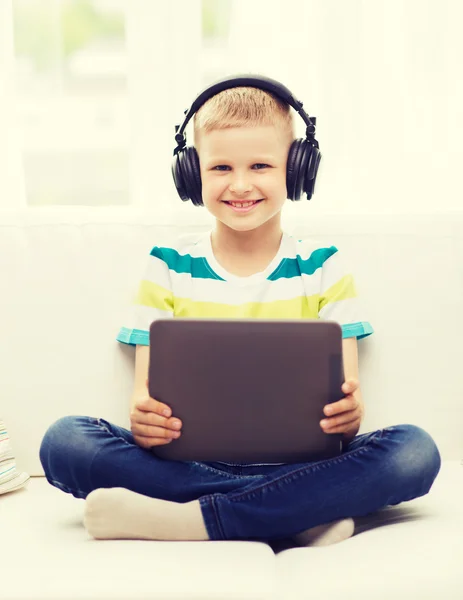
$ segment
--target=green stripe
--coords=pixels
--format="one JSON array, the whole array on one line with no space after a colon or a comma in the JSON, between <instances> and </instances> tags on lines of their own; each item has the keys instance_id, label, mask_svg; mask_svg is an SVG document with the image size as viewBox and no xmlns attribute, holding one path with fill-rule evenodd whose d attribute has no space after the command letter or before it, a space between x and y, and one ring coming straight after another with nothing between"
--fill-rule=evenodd
<instances>
[{"instance_id":1,"label":"green stripe","mask_svg":"<svg viewBox=\"0 0 463 600\"><path fill-rule=\"evenodd\" d=\"M206 264L206 259L203 257L193 257L189 254L181 255L175 249L162 247L154 247L150 254L166 263L169 269L177 273L190 273L192 278L205 279L216 279L224 281L224 279L211 271ZM287 279L300 276L302 274L311 275L318 269L322 267L325 261L338 251L335 245L327 248L321 248L314 251L309 258L302 260L299 255L295 258L286 258L282 260L280 264L267 279L273 281L284 278Z\"/></svg>"}]
</instances>

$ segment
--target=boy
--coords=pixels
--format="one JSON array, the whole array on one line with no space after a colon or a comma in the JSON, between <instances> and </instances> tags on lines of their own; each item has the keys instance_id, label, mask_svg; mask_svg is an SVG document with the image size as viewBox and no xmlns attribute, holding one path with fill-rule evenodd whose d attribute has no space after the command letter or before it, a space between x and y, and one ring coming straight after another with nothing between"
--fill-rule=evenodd
<instances>
[{"instance_id":1,"label":"boy","mask_svg":"<svg viewBox=\"0 0 463 600\"><path fill-rule=\"evenodd\" d=\"M207 210L216 217L215 229L207 234L191 235L175 241L172 248L153 247L128 326L121 329L117 340L136 346L135 384L131 400L131 432L102 420L85 417L64 417L51 428L42 442L41 458L49 483L86 500L84 523L89 533L97 539L219 540L224 539L276 540L291 537L297 544L324 545L341 541L354 533L353 518L427 493L440 469L440 455L430 435L414 425L401 425L358 436L364 409L358 378L357 340L374 332L362 318L352 277L342 264L336 247L322 248L311 240L296 240L281 229L281 210L287 198L287 156L295 135L290 107L278 97L257 87L235 87L219 92L203 104L194 118L195 147L199 158L202 200ZM182 425L168 406L148 396L149 324L159 317L210 317L317 318L336 320L342 325L345 380L342 390L344 394L320 424L326 433L342 433L345 444L341 457L304 464L261 464L193 463L159 460L149 449L179 438ZM69 435L81 435L85 441L79 463L74 454L69 470L53 464L50 448L63 450ZM402 464L410 454L415 460L405 470Z\"/></svg>"}]
</instances>

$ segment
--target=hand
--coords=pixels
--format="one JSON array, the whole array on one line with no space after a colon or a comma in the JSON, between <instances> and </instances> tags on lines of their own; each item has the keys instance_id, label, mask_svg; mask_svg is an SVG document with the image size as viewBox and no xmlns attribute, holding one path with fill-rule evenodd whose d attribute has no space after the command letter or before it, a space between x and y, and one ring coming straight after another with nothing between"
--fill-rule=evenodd
<instances>
[{"instance_id":1,"label":"hand","mask_svg":"<svg viewBox=\"0 0 463 600\"><path fill-rule=\"evenodd\" d=\"M349 437L355 437L359 429L364 413L364 407L359 388L359 380L352 378L342 384L342 391L347 394L344 398L337 402L328 404L324 408L324 413L328 418L320 422L322 430L326 433L341 433Z\"/></svg>"},{"instance_id":2,"label":"hand","mask_svg":"<svg viewBox=\"0 0 463 600\"><path fill-rule=\"evenodd\" d=\"M146 393L135 399L130 416L131 426L131 431L134 437L135 442L141 447L147 449L160 445L164 445L169 443L174 439L180 437L182 424L180 420L171 416L172 412L169 406L150 397L148 390L148 379L146 382ZM163 413L167 410L167 414Z\"/></svg>"}]
</instances>

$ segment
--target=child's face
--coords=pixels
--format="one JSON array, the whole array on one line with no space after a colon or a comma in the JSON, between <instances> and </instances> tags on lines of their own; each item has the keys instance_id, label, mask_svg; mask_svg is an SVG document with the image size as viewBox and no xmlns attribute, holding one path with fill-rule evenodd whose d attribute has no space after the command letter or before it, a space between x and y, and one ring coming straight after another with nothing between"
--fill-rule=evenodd
<instances>
[{"instance_id":1,"label":"child's face","mask_svg":"<svg viewBox=\"0 0 463 600\"><path fill-rule=\"evenodd\" d=\"M201 133L196 143L200 164L203 203L210 213L227 226L238 231L248 231L256 229L273 218L279 219L282 208L287 198L286 177L287 157L291 141L281 128L273 126L252 126L248 127L237 127ZM248 211L236 211L224 201L237 200L262 200Z\"/></svg>"}]
</instances>

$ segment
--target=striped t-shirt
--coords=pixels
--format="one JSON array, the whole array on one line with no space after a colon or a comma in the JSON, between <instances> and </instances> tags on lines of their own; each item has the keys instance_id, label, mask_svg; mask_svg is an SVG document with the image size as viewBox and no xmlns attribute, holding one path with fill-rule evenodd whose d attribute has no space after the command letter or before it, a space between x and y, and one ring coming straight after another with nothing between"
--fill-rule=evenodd
<instances>
[{"instance_id":1,"label":"striped t-shirt","mask_svg":"<svg viewBox=\"0 0 463 600\"><path fill-rule=\"evenodd\" d=\"M264 271L245 277L229 274L215 259L211 244L211 231L180 236L173 243L153 247L148 258L145 270L134 301L116 339L120 342L131 345L149 345L149 331L151 323L156 319L177 317L192 318L208 318L317 319L332 320L341 325L343 338L355 337L361 339L373 333L373 329L368 320L358 298L352 273L344 263L337 248L333 246L325 246L311 239L298 240L284 231L278 253Z\"/></svg>"}]
</instances>

